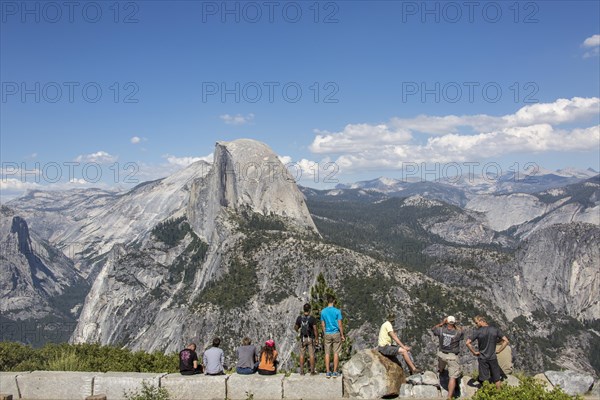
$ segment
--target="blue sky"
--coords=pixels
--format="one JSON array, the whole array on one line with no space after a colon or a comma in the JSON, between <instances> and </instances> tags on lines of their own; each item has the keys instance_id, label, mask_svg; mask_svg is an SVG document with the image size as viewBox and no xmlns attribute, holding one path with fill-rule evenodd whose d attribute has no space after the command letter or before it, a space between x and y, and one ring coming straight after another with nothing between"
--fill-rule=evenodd
<instances>
[{"instance_id":1,"label":"blue sky","mask_svg":"<svg viewBox=\"0 0 600 400\"><path fill-rule=\"evenodd\" d=\"M90 186L90 169L85 177L82 170L86 162L102 164L103 174L97 185L130 185L122 176L131 171L139 181L165 176L192 160L210 155L216 141L246 137L266 142L287 162L296 162L310 175L310 163L335 162L340 183L384 176L397 177L406 163L497 162L504 167L532 162L551 170L568 166L600 169L600 81L599 49L600 45L600 2L592 1L476 2L471 10L461 2L364 1L306 2L216 2L182 1L82 2L70 9L61 2L2 2L0 69L2 92L0 120L3 198L42 184L57 187ZM23 177L18 168L41 169L55 177L54 163L60 164L60 182L31 175ZM302 184L325 187L332 184L305 178ZM65 163L74 163L71 186L64 183L70 173ZM122 172L116 181L112 175L117 167Z\"/></svg>"}]
</instances>

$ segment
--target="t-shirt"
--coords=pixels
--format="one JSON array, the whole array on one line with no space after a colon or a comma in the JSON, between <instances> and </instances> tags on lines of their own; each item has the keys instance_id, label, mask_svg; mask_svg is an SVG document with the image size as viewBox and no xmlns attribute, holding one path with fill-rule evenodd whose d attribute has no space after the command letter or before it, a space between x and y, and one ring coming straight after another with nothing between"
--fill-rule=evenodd
<instances>
[{"instance_id":1,"label":"t-shirt","mask_svg":"<svg viewBox=\"0 0 600 400\"><path fill-rule=\"evenodd\" d=\"M211 347L204 352L203 356L203 360L206 374L217 374L223 371L224 358L224 354L223 350L217 347Z\"/></svg>"},{"instance_id":2,"label":"t-shirt","mask_svg":"<svg viewBox=\"0 0 600 400\"><path fill-rule=\"evenodd\" d=\"M342 320L342 315L341 311L337 308L333 306L328 306L321 311L321 320L325 322L325 334L334 334L340 332L338 325L338 320Z\"/></svg>"},{"instance_id":3,"label":"t-shirt","mask_svg":"<svg viewBox=\"0 0 600 400\"><path fill-rule=\"evenodd\" d=\"M316 319L312 316L310 314L307 318L308 328L308 334L310 338L314 338L314 328L313 328L316 323ZM303 315L298 317L295 324L295 325L299 327L299 331L301 335L302 333L302 320L307 316Z\"/></svg>"},{"instance_id":4,"label":"t-shirt","mask_svg":"<svg viewBox=\"0 0 600 400\"><path fill-rule=\"evenodd\" d=\"M245 345L247 346L242 346L238 347L237 352L238 361L236 367L239 368L254 368L255 361L258 356L258 354L255 346L249 345Z\"/></svg>"},{"instance_id":5,"label":"t-shirt","mask_svg":"<svg viewBox=\"0 0 600 400\"><path fill-rule=\"evenodd\" d=\"M274 363L276 361L277 355L277 350L273 350L273 360L269 361L267 361L265 352L262 352L258 369L269 371L275 371L276 369Z\"/></svg>"},{"instance_id":6,"label":"t-shirt","mask_svg":"<svg viewBox=\"0 0 600 400\"><path fill-rule=\"evenodd\" d=\"M464 338L464 333L462 330L454 329L450 329L445 326L441 327L436 327L431 330L439 339L439 347L442 352L445 352L457 354L460 352L460 341Z\"/></svg>"},{"instance_id":7,"label":"t-shirt","mask_svg":"<svg viewBox=\"0 0 600 400\"><path fill-rule=\"evenodd\" d=\"M385 321L387 322L383 323L380 329L379 334L378 342L378 346L383 347L383 346L392 345L393 343L392 339L388 333L393 332L393 327L390 321Z\"/></svg>"},{"instance_id":8,"label":"t-shirt","mask_svg":"<svg viewBox=\"0 0 600 400\"><path fill-rule=\"evenodd\" d=\"M485 360L492 360L497 358L495 351L497 341L505 336L500 329L492 326L486 326L475 329L471 336L471 341L477 341L480 354L478 358Z\"/></svg>"},{"instance_id":9,"label":"t-shirt","mask_svg":"<svg viewBox=\"0 0 600 400\"><path fill-rule=\"evenodd\" d=\"M190 372L194 371L194 361L198 361L198 357L196 352L189 349L183 349L179 354L179 366L180 372Z\"/></svg>"}]
</instances>

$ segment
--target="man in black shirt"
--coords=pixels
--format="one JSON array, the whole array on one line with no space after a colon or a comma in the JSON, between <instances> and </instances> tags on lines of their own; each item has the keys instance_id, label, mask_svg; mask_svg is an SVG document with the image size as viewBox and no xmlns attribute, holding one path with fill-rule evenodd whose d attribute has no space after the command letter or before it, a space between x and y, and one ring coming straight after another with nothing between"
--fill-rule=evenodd
<instances>
[{"instance_id":1,"label":"man in black shirt","mask_svg":"<svg viewBox=\"0 0 600 400\"><path fill-rule=\"evenodd\" d=\"M184 349L179 353L179 367L181 375L191 375L198 374L202 373L202 369L201 365L198 365L198 357L196 351L196 343L191 343Z\"/></svg>"},{"instance_id":2,"label":"man in black shirt","mask_svg":"<svg viewBox=\"0 0 600 400\"><path fill-rule=\"evenodd\" d=\"M300 374L304 376L304 357L305 349L308 349L309 355L310 375L316 375L315 368L315 346L318 346L318 341L317 322L315 318L310 315L311 307L309 303L303 305L303 315L298 316L294 327L296 331L300 333Z\"/></svg>"},{"instance_id":3,"label":"man in black shirt","mask_svg":"<svg viewBox=\"0 0 600 400\"><path fill-rule=\"evenodd\" d=\"M460 351L460 342L464 336L462 329L456 326L456 320L454 316L449 316L432 328L432 332L439 337L438 368L440 375L447 367L449 376L448 387L448 400L453 397L456 386L457 379L461 376L462 372L458 360L458 355Z\"/></svg>"},{"instance_id":4,"label":"man in black shirt","mask_svg":"<svg viewBox=\"0 0 600 400\"><path fill-rule=\"evenodd\" d=\"M509 344L508 340L501 330L495 327L489 325L483 316L476 316L473 320L477 327L473 332L470 338L467 339L466 344L473 355L478 357L479 375L478 380L481 382L488 380L496 384L497 388L501 388L501 370L499 366L496 354L501 352ZM473 340L478 342L478 351L475 350L472 344ZM500 343L500 347L496 351L496 343Z\"/></svg>"}]
</instances>

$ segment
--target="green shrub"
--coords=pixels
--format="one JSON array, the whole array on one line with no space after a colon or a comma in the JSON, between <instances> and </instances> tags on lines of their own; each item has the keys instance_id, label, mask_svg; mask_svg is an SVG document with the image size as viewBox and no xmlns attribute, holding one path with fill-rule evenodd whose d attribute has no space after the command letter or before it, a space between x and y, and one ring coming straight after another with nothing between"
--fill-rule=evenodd
<instances>
[{"instance_id":1,"label":"green shrub","mask_svg":"<svg viewBox=\"0 0 600 400\"><path fill-rule=\"evenodd\" d=\"M127 400L169 400L169 393L165 388L157 387L142 380L142 386L141 390L129 391L124 391L124 398Z\"/></svg>"},{"instance_id":2,"label":"green shrub","mask_svg":"<svg viewBox=\"0 0 600 400\"><path fill-rule=\"evenodd\" d=\"M578 396L571 396L567 394L558 387L556 387L551 391L546 391L543 385L532 378L526 378L520 382L519 386L513 387L504 384L499 391L492 383L484 382L483 387L476 392L471 400L561 400L582 399Z\"/></svg>"},{"instance_id":3,"label":"green shrub","mask_svg":"<svg viewBox=\"0 0 600 400\"><path fill-rule=\"evenodd\" d=\"M83 359L78 356L73 349L69 350L63 351L55 355L48 361L46 370L55 371L83 371L87 369L87 367Z\"/></svg>"},{"instance_id":4,"label":"green shrub","mask_svg":"<svg viewBox=\"0 0 600 400\"><path fill-rule=\"evenodd\" d=\"M46 344L43 348L35 349L15 342L0 342L0 370L7 371L53 370L70 371L90 371L105 372L109 371L122 372L178 372L178 353L164 354L159 352L147 353L142 351L134 352L130 350L113 346L102 346L98 344L79 344L73 345L65 343L59 344Z\"/></svg>"},{"instance_id":5,"label":"green shrub","mask_svg":"<svg viewBox=\"0 0 600 400\"><path fill-rule=\"evenodd\" d=\"M34 360L34 350L30 347L19 343L9 342L0 342L0 371L11 371L20 364L27 360Z\"/></svg>"}]
</instances>

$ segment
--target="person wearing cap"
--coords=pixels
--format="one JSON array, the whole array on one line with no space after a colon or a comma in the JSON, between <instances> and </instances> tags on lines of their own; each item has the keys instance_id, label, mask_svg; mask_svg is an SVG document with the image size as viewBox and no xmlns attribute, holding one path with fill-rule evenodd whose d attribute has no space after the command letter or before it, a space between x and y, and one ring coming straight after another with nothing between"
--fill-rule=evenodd
<instances>
[{"instance_id":1,"label":"person wearing cap","mask_svg":"<svg viewBox=\"0 0 600 400\"><path fill-rule=\"evenodd\" d=\"M456 387L457 379L459 379L462 373L458 360L458 356L460 351L460 341L464 338L464 333L462 329L456 326L456 320L454 316L448 316L441 322L432 328L433 334L439 338L439 350L437 354L438 360L438 368L440 375L447 367L449 376L448 389L448 399L452 398Z\"/></svg>"},{"instance_id":2,"label":"person wearing cap","mask_svg":"<svg viewBox=\"0 0 600 400\"><path fill-rule=\"evenodd\" d=\"M478 379L481 383L485 381L490 381L495 384L498 389L501 389L501 378L502 372L499 366L497 357L497 353L501 353L509 343L507 338L500 329L489 325L484 317L480 315L472 318L477 327L466 341L467 346L473 355L478 357L478 364L479 374ZM476 340L478 344L478 350L475 350L472 344ZM499 341L500 347L496 346Z\"/></svg>"},{"instance_id":3,"label":"person wearing cap","mask_svg":"<svg viewBox=\"0 0 600 400\"><path fill-rule=\"evenodd\" d=\"M389 313L386 320L382 325L379 332L378 343L378 351L385 356L390 357L395 357L399 361L398 355L401 355L404 359L410 370L411 374L415 374L420 372L413 363L411 354L410 353L410 347L403 344L395 333L392 325L395 320L395 316L393 313ZM393 345L394 341L397 345Z\"/></svg>"},{"instance_id":4,"label":"person wearing cap","mask_svg":"<svg viewBox=\"0 0 600 400\"><path fill-rule=\"evenodd\" d=\"M258 368L258 374L263 375L275 375L277 372L277 357L278 353L275 347L275 342L270 339L265 342L265 346L261 349L260 362Z\"/></svg>"}]
</instances>

